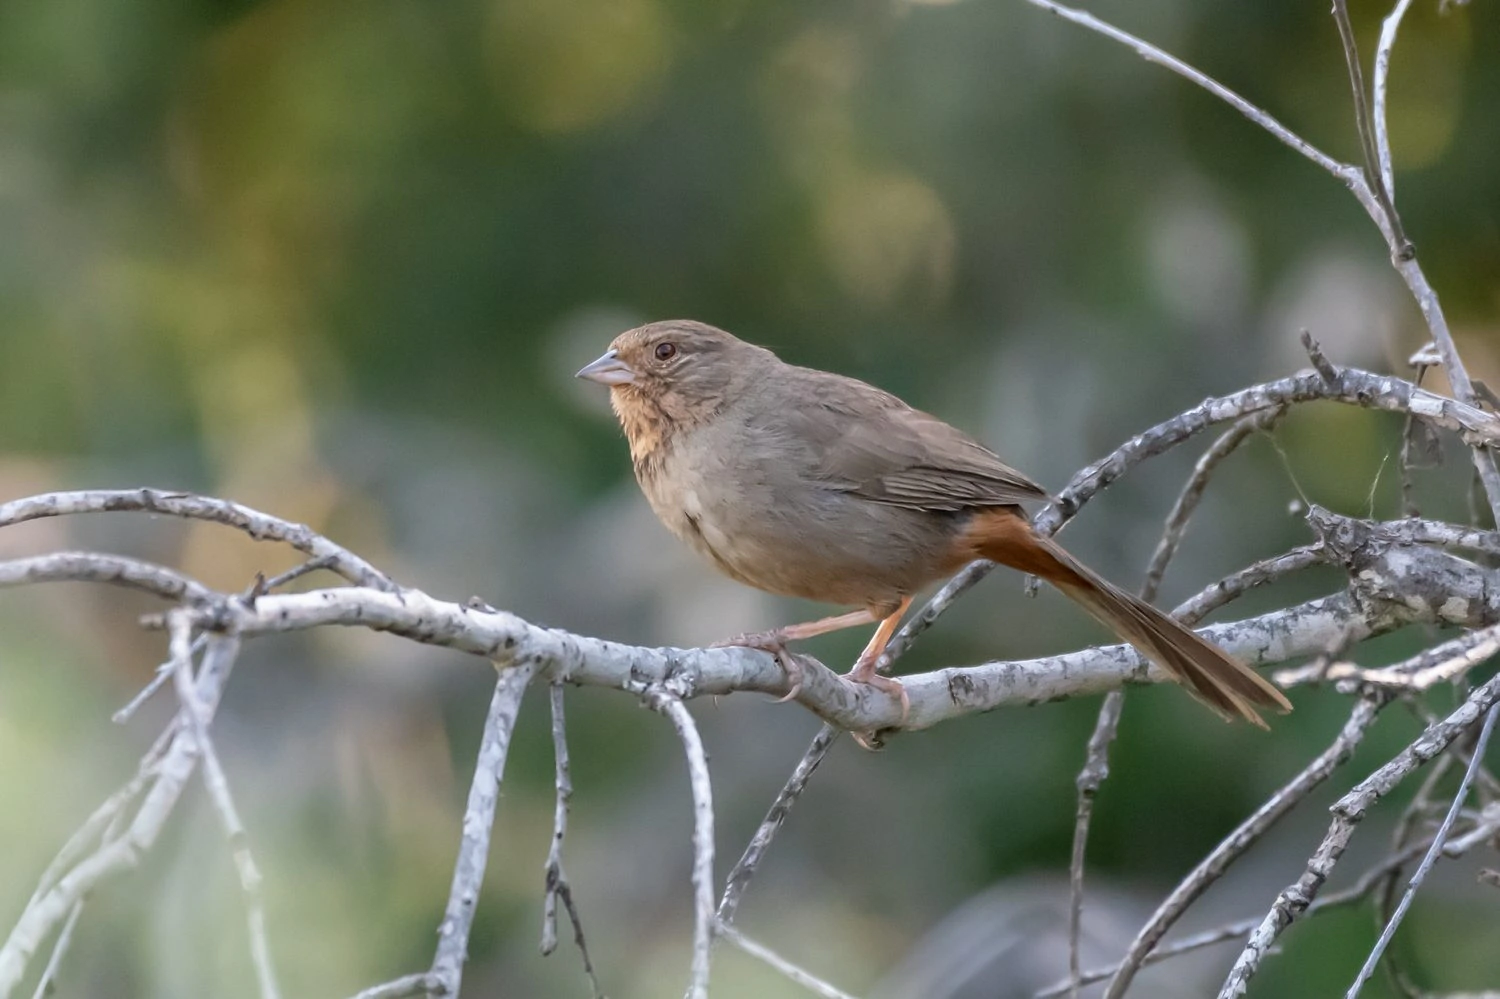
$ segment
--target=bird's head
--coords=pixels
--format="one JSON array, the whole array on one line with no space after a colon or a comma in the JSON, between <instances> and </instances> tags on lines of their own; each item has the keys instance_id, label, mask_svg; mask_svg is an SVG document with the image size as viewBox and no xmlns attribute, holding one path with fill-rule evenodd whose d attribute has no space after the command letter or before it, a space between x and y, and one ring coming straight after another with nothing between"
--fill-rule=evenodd
<instances>
[{"instance_id":1,"label":"bird's head","mask_svg":"<svg viewBox=\"0 0 1500 999\"><path fill-rule=\"evenodd\" d=\"M577 372L577 376L610 386L612 404L635 448L637 433L647 433L647 427L662 424L674 429L704 422L732 402L743 387L754 382L758 367L776 361L773 354L712 326L689 320L670 320L648 324L619 334L603 355Z\"/></svg>"}]
</instances>

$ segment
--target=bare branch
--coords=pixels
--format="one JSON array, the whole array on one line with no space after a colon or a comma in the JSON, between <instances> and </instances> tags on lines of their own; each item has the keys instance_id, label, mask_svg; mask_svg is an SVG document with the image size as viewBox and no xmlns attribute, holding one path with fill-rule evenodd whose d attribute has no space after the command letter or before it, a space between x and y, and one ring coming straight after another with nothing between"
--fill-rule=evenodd
<instances>
[{"instance_id":1,"label":"bare branch","mask_svg":"<svg viewBox=\"0 0 1500 999\"><path fill-rule=\"evenodd\" d=\"M149 763L149 788L123 835L104 844L72 866L44 891L39 891L20 916L0 952L0 995L10 995L25 973L25 969L47 935L67 918L76 905L105 881L134 867L154 844L180 797L198 762L198 743L179 711L179 721L160 760ZM198 702L210 715L216 706L240 646L237 638L214 635L205 651L204 663L197 680Z\"/></svg>"},{"instance_id":2,"label":"bare branch","mask_svg":"<svg viewBox=\"0 0 1500 999\"><path fill-rule=\"evenodd\" d=\"M1375 57L1373 79L1373 121L1374 139L1381 181L1390 196L1394 199L1394 179L1387 121L1387 96L1390 58L1402 21L1413 0L1399 0L1383 22Z\"/></svg>"},{"instance_id":3,"label":"bare branch","mask_svg":"<svg viewBox=\"0 0 1500 999\"><path fill-rule=\"evenodd\" d=\"M481 740L476 766L462 825L462 833L448 901L438 932L439 941L430 974L454 997L459 994L467 951L468 939L486 867L498 793L522 696L538 667L534 662L500 668Z\"/></svg>"},{"instance_id":4,"label":"bare branch","mask_svg":"<svg viewBox=\"0 0 1500 999\"><path fill-rule=\"evenodd\" d=\"M483 615L409 590L400 597L353 587L263 598L254 608L234 607L226 611L244 635L301 630L328 625L364 626L394 632L416 640L493 656L505 663L521 657L546 664L550 674L572 683L619 688L641 683L679 682L687 697L726 694L740 690L785 694L787 677L770 654L744 649L665 650L633 647L536 627L507 614ZM1125 683L1158 682L1166 678L1129 646L1113 645L1024 661L1004 661L903 676L911 707L905 730L920 730L953 718L1008 705L1024 705L1108 691ZM1246 620L1208 626L1202 633L1233 654L1253 663L1275 662L1324 648L1330 636L1351 625L1361 638L1415 620L1432 620L1438 609L1384 606L1370 619L1343 593ZM856 731L892 729L901 722L900 706L884 694L851 683L814 660L804 659L806 675L796 700L839 728ZM1382 578L1393 586L1422 569L1409 556ZM1475 613L1490 614L1489 607L1473 607Z\"/></svg>"},{"instance_id":5,"label":"bare branch","mask_svg":"<svg viewBox=\"0 0 1500 999\"><path fill-rule=\"evenodd\" d=\"M171 601L208 602L216 595L201 584L174 570L133 558L90 552L60 552L45 555L19 558L0 562L0 588L49 582L94 582L123 586L152 594Z\"/></svg>"},{"instance_id":6,"label":"bare branch","mask_svg":"<svg viewBox=\"0 0 1500 999\"><path fill-rule=\"evenodd\" d=\"M1328 778L1336 768L1346 762L1359 744L1384 703L1382 699L1366 697L1359 700L1333 743L1218 844L1177 886L1158 908L1132 941L1104 992L1105 999L1118 999L1124 995L1145 958L1182 914L1237 860L1275 824Z\"/></svg>"},{"instance_id":7,"label":"bare branch","mask_svg":"<svg viewBox=\"0 0 1500 999\"><path fill-rule=\"evenodd\" d=\"M248 930L252 961L262 999L278 999L280 994L270 954L264 908L260 890L261 876L250 849L249 840L209 733L210 709L200 701L192 676L193 641L191 619L184 610L169 612L171 671L187 728L203 761L202 774L212 802L225 829L246 901Z\"/></svg>"},{"instance_id":8,"label":"bare branch","mask_svg":"<svg viewBox=\"0 0 1500 999\"><path fill-rule=\"evenodd\" d=\"M1405 915L1417 891L1439 856L1483 758L1496 721L1500 716L1500 705L1493 705L1488 711L1474 748L1471 760L1448 811L1434 836L1431 846L1408 884L1408 888L1346 995L1346 999L1356 999L1363 985L1371 976L1376 966Z\"/></svg>"},{"instance_id":9,"label":"bare branch","mask_svg":"<svg viewBox=\"0 0 1500 999\"><path fill-rule=\"evenodd\" d=\"M694 937L692 965L686 999L707 999L714 920L713 892L714 816L710 778L705 751L695 723L680 696L660 685L641 689L642 699L648 706L669 718L680 737L686 755L694 807L692 884L694 889Z\"/></svg>"},{"instance_id":10,"label":"bare branch","mask_svg":"<svg viewBox=\"0 0 1500 999\"><path fill-rule=\"evenodd\" d=\"M84 899L74 903L55 941L51 953L33 993L33 999L46 999L54 993L56 986L56 978L60 969L62 960L71 945L73 934L84 910Z\"/></svg>"},{"instance_id":11,"label":"bare branch","mask_svg":"<svg viewBox=\"0 0 1500 999\"><path fill-rule=\"evenodd\" d=\"M1107 694L1102 704L1086 749L1086 760L1075 780L1076 791L1075 822L1070 859L1069 956L1069 995L1076 999L1081 982L1080 942L1082 926L1086 850L1094 802L1100 787L1109 774L1108 750L1115 738L1123 706L1123 690L1113 690Z\"/></svg>"},{"instance_id":12,"label":"bare branch","mask_svg":"<svg viewBox=\"0 0 1500 999\"><path fill-rule=\"evenodd\" d=\"M1336 368L1332 382L1312 369L1287 378L1250 387L1228 395L1211 398L1131 438L1113 452L1079 471L1059 494L1056 502L1039 512L1034 521L1037 531L1053 535L1092 497L1141 462L1164 453L1214 425L1298 403L1326 400L1391 411L1409 412L1434 427L1458 431L1473 443L1500 443L1500 417L1419 388L1408 381L1349 368ZM964 593L995 568L992 563L981 561L970 564L953 577L919 612L909 618L887 648L886 659L894 661Z\"/></svg>"},{"instance_id":13,"label":"bare branch","mask_svg":"<svg viewBox=\"0 0 1500 999\"><path fill-rule=\"evenodd\" d=\"M1333 806L1334 820L1324 839L1312 855L1301 878L1281 892L1272 907L1251 936L1218 993L1221 999L1234 999L1245 994L1251 978L1281 932L1308 909L1345 850L1357 825L1370 808L1416 769L1446 749L1455 739L1480 719L1500 698L1500 674L1475 690L1464 703L1447 718L1428 727L1420 737L1397 756L1359 784Z\"/></svg>"},{"instance_id":14,"label":"bare branch","mask_svg":"<svg viewBox=\"0 0 1500 999\"><path fill-rule=\"evenodd\" d=\"M1408 659L1386 667L1364 668L1348 661L1279 671L1272 676L1279 685L1292 686L1310 682L1351 680L1357 685L1416 691L1426 690L1440 683L1452 682L1500 653L1500 628L1491 627L1464 633L1456 638L1429 648Z\"/></svg>"},{"instance_id":15,"label":"bare branch","mask_svg":"<svg viewBox=\"0 0 1500 999\"><path fill-rule=\"evenodd\" d=\"M717 924L722 927L732 927L743 895L776 834L784 823L790 810L802 793L811 777L841 733L839 729L826 723L818 732L776 798L739 859L730 872L716 914Z\"/></svg>"},{"instance_id":16,"label":"bare branch","mask_svg":"<svg viewBox=\"0 0 1500 999\"><path fill-rule=\"evenodd\" d=\"M1284 406L1256 412L1239 420L1215 441L1211 447L1201 455L1166 519L1161 538L1149 561L1141 593L1143 599L1153 602L1169 562L1178 550L1190 519L1198 506L1214 471L1236 450L1252 436L1269 430L1286 412Z\"/></svg>"},{"instance_id":17,"label":"bare branch","mask_svg":"<svg viewBox=\"0 0 1500 999\"><path fill-rule=\"evenodd\" d=\"M825 999L855 999L851 995L814 976L763 945L746 937L735 928L721 922L714 927L716 934L751 956L760 960L810 992Z\"/></svg>"},{"instance_id":18,"label":"bare branch","mask_svg":"<svg viewBox=\"0 0 1500 999\"><path fill-rule=\"evenodd\" d=\"M1307 916L1331 909L1347 906L1365 899L1391 870L1416 858L1425 847L1425 843L1387 858L1365 873L1350 888L1319 897L1308 909ZM1142 965L1149 965L1230 940L1242 939L1260 923L1260 916L1233 922L1208 930L1202 931L1156 947L1143 960ZM1086 971L1080 977L1080 985L1093 984L1112 977L1121 965L1115 964ZM1071 983L1065 979L1035 993L1033 999L1054 999L1070 990Z\"/></svg>"},{"instance_id":19,"label":"bare branch","mask_svg":"<svg viewBox=\"0 0 1500 999\"><path fill-rule=\"evenodd\" d=\"M562 863L562 848L566 835L572 792L564 707L564 691L561 683L555 680L550 685L550 702L555 763L555 791L554 830L545 867L545 875L541 953L549 956L557 946L557 904L560 899L571 922L576 943L595 999L600 999L602 992L590 957L582 924L574 900L571 886Z\"/></svg>"},{"instance_id":20,"label":"bare branch","mask_svg":"<svg viewBox=\"0 0 1500 999\"><path fill-rule=\"evenodd\" d=\"M1332 11L1339 33L1349 75L1355 113L1356 126L1364 159L1364 175L1389 229L1388 239L1395 259L1410 259L1414 251L1403 233L1393 202L1391 193L1384 184L1376 137L1364 85L1361 62L1349 17L1345 0L1333 0Z\"/></svg>"},{"instance_id":21,"label":"bare branch","mask_svg":"<svg viewBox=\"0 0 1500 999\"><path fill-rule=\"evenodd\" d=\"M1348 173L1358 174L1349 165L1338 162L1309 143L1262 109L1207 75L1146 41L1080 10L1049 0L1025 0L1030 4L1124 45L1146 60L1179 75L1224 101L1286 145L1336 177L1349 183Z\"/></svg>"},{"instance_id":22,"label":"bare branch","mask_svg":"<svg viewBox=\"0 0 1500 999\"><path fill-rule=\"evenodd\" d=\"M1365 900L1391 873L1420 858L1432 840L1424 840L1398 850L1367 870L1349 888L1317 897L1305 912L1308 917L1327 910L1344 907ZM1148 965L1223 942L1244 938L1263 921L1258 916L1233 922L1158 946L1147 955L1142 963ZM1441 851L1444 858L1461 856L1496 835L1500 828L1500 808L1495 816L1487 816L1464 836L1451 839ZM1080 985L1089 985L1109 978L1119 969L1119 964L1084 971L1080 978ZM1065 979L1035 993L1034 999L1053 999L1070 991L1071 982Z\"/></svg>"},{"instance_id":23,"label":"bare branch","mask_svg":"<svg viewBox=\"0 0 1500 999\"><path fill-rule=\"evenodd\" d=\"M118 511L147 512L219 523L240 530L254 539L285 542L354 584L378 589L397 590L396 584L369 563L302 524L293 523L231 501L182 492L147 488L123 490L89 490L43 494L0 504L0 528L32 520L66 515Z\"/></svg>"},{"instance_id":24,"label":"bare branch","mask_svg":"<svg viewBox=\"0 0 1500 999\"><path fill-rule=\"evenodd\" d=\"M454 995L443 981L433 971L407 976L363 990L351 999L437 999Z\"/></svg>"},{"instance_id":25,"label":"bare branch","mask_svg":"<svg viewBox=\"0 0 1500 999\"><path fill-rule=\"evenodd\" d=\"M1474 404L1477 395L1455 346L1440 303L1416 259L1414 250L1402 231L1389 186L1383 183L1382 157L1373 151L1374 144L1358 58L1343 1L1335 0L1334 10L1349 66L1358 127L1369 167L1368 171L1335 160L1321 152L1263 110L1220 83L1152 45L1085 12L1048 0L1025 1L1124 45L1148 61L1158 64L1217 96L1278 139L1343 182L1379 228L1392 255L1392 261L1421 310L1455 394L1463 404ZM1490 451L1474 450L1471 456L1487 494L1496 523L1500 523L1500 472ZM1377 49L1377 99L1383 99L1386 76L1380 65ZM1393 11L1394 22L1382 31L1382 46L1389 52L1384 37L1388 30L1392 46L1400 17ZM982 576L984 571L975 569L973 575Z\"/></svg>"},{"instance_id":26,"label":"bare branch","mask_svg":"<svg viewBox=\"0 0 1500 999\"><path fill-rule=\"evenodd\" d=\"M1077 796L1070 870L1069 950L1070 995L1076 998L1081 981L1080 948L1086 851L1094 801L1103 782L1109 775L1108 750L1115 738L1123 705L1123 691L1112 691L1105 697L1087 746L1085 763L1075 781ZM1179 546L1189 521L1205 490L1214 470L1254 433L1267 429L1285 413L1283 407L1258 412L1240 419L1202 455L1166 519L1161 538L1150 560L1141 589L1141 598L1149 602L1154 600L1167 567Z\"/></svg>"},{"instance_id":27,"label":"bare branch","mask_svg":"<svg viewBox=\"0 0 1500 999\"><path fill-rule=\"evenodd\" d=\"M1500 557L1500 532L1479 529L1437 521L1414 518L1406 518L1396 521L1375 523L1371 527L1373 534L1389 543L1411 545L1425 544L1472 551Z\"/></svg>"}]
</instances>

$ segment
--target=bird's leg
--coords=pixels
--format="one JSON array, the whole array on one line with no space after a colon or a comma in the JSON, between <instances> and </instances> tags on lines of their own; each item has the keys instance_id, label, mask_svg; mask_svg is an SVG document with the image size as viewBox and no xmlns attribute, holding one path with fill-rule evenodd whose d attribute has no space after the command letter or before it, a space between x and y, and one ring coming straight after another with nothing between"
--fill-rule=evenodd
<instances>
[{"instance_id":1,"label":"bird's leg","mask_svg":"<svg viewBox=\"0 0 1500 999\"><path fill-rule=\"evenodd\" d=\"M787 650L786 642L797 641L848 628L873 623L879 619L868 609L843 614L755 633L746 633L715 643L710 647L747 647L771 653L783 667L788 679L789 691L777 703L794 699L800 691L803 683L803 669L796 656Z\"/></svg>"},{"instance_id":2,"label":"bird's leg","mask_svg":"<svg viewBox=\"0 0 1500 999\"><path fill-rule=\"evenodd\" d=\"M879 620L868 608L812 621L780 627L761 632L741 634L716 643L711 647L747 647L775 653L783 649L786 642L801 640L852 627L873 623Z\"/></svg>"},{"instance_id":3,"label":"bird's leg","mask_svg":"<svg viewBox=\"0 0 1500 999\"><path fill-rule=\"evenodd\" d=\"M912 601L910 596L903 598L893 611L880 621L875 632L847 677L851 681L870 685L886 693L899 698L901 706L900 724L904 726L910 709L909 697L900 681L879 675L876 665ZM873 619L877 616L872 611L869 616ZM862 738L861 743L869 747Z\"/></svg>"}]
</instances>

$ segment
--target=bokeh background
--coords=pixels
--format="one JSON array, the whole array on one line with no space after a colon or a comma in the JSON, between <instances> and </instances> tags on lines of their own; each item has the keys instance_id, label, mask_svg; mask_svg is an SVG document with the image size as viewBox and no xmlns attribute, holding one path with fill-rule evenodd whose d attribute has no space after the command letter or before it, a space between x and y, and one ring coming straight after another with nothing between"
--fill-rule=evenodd
<instances>
[{"instance_id":1,"label":"bokeh background","mask_svg":"<svg viewBox=\"0 0 1500 999\"><path fill-rule=\"evenodd\" d=\"M793 360L865 377L972 431L1051 488L1134 432L1203 398L1303 367L1296 331L1309 327L1338 361L1401 371L1422 329L1372 225L1341 186L1206 95L1112 44L1010 0L948 4L723 0L134 0L6 0L0 7L0 499L69 487L155 485L224 495L321 529L410 584L456 600L475 594L536 621L630 642L691 645L815 612L720 580L668 538L638 495L601 390L570 378L622 328L685 315L720 324ZM1020 996L1060 975L1074 779L1097 705L1093 699L961 720L870 754L841 744L793 815L741 911L744 929L860 995ZM485 663L359 632L253 642L215 726L265 876L273 950L288 996L342 996L428 963L492 675ZM134 624L151 602L97 586L0 593L0 924L8 925L66 834L128 773L170 708L158 702L125 727L108 722L164 656L162 637ZM1109 959L1177 876L1336 733L1346 702L1332 692L1304 692L1272 735L1222 725L1176 690L1132 692L1091 841L1088 963ZM679 995L688 963L690 810L683 763L670 727L617 692L569 693L576 796L567 859L602 980L615 999ZM1394 58L1391 117L1403 217L1477 375L1495 381L1500 268L1500 8L1418 0ZM142 870L92 900L61 978L63 996L160 998L252 995L241 900L216 820L196 789ZM1347 513L1395 516L1398 419L1323 405L1298 412L1224 468L1166 581L1166 602L1308 536L1288 502L1300 495ZM1325 4L1108 0L1094 9L1218 75L1336 156L1357 156L1344 67ZM544 698L534 692L520 717L464 994L578 997L587 989L568 941L548 960L536 948L553 779ZM746 696L692 705L712 754L723 874L817 726L804 711ZM169 563L225 589L294 564L286 552L207 527L121 514L6 530L0 555L94 546ZM1017 576L996 573L903 661L907 671L1063 650L1104 637L1053 592L1026 599ZM1495 893L1473 885L1472 866L1437 877L1395 947L1432 989L1495 984ZM1395 707L1346 769L1211 894L1188 927L1259 912L1302 867L1335 793L1407 742L1420 723ZM1095 501L1069 530L1070 546L1121 582L1136 583L1193 449L1146 465ZM1373 919L1358 910L1297 927L1257 981L1264 996L1341 995L1374 937ZM1220 948L1142 981L1141 995L1202 995L1214 988L1233 952ZM1423 511L1467 520L1467 463L1451 446L1447 465L1419 473ZM727 949L716 959L715 996L798 995L794 987ZM1338 587L1332 572L1292 581L1235 609L1243 614ZM1363 827L1342 877L1381 849L1401 796ZM828 663L848 662L864 638L845 634L811 644ZM1368 662L1399 655L1432 636L1408 633L1372 646ZM1372 47L1383 5L1354 3L1361 42Z\"/></svg>"}]
</instances>

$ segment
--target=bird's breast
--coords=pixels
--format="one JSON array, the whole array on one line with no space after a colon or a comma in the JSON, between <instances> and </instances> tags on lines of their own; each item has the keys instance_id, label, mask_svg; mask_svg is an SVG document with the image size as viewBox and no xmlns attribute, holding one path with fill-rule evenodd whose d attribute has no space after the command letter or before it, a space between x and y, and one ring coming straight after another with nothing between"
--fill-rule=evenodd
<instances>
[{"instance_id":1,"label":"bird's breast","mask_svg":"<svg viewBox=\"0 0 1500 999\"><path fill-rule=\"evenodd\" d=\"M946 516L882 505L839 491L813 479L784 449L756 447L756 440L731 442L707 434L683 436L636 470L641 486L653 509L669 529L731 578L769 592L832 603L860 606L883 605L908 594L941 574L953 528Z\"/></svg>"}]
</instances>

